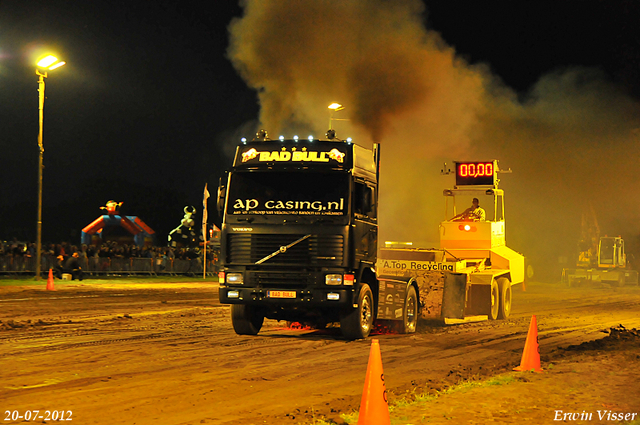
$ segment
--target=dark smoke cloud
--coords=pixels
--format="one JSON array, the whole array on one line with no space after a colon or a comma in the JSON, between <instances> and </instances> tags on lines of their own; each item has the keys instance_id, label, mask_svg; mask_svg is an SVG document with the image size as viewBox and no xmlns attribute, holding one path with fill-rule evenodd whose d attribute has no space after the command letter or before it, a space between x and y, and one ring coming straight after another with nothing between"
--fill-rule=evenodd
<instances>
[{"instance_id":1,"label":"dark smoke cloud","mask_svg":"<svg viewBox=\"0 0 640 425\"><path fill-rule=\"evenodd\" d=\"M301 1L244 1L245 16L232 22L230 26L231 38L229 56L246 82L258 90L261 107L260 122L273 133L300 128L322 133L328 128L328 105L336 100L348 107L343 114L371 140L381 140L399 115L413 113L425 104L425 98L442 96L443 86L463 83L460 92L473 83L464 81L464 69L451 73L456 61L453 50L445 46L436 34L428 34L421 24L423 5L418 0L391 1L380 0L339 2L331 0ZM436 108L442 106L435 102L430 105ZM469 74L468 79L474 80L475 76Z\"/></svg>"},{"instance_id":2,"label":"dark smoke cloud","mask_svg":"<svg viewBox=\"0 0 640 425\"><path fill-rule=\"evenodd\" d=\"M434 32L423 27L424 4L417 0L389 1L377 0L347 1L254 0L242 2L245 16L231 22L229 57L248 85L257 90L261 107L260 122L272 135L300 133L323 134L329 125L328 105L336 100L346 107L334 116L351 121L333 121L339 136L351 136L360 144L382 143L381 217L381 240L413 241L422 246L438 246L438 223L446 216L442 189L453 186L453 177L439 175L444 162L498 159L502 168L513 168L513 174L501 174L501 186L506 192L508 245L532 258L540 270L556 274L564 256L571 262L580 232L580 213L592 203L604 234L622 234L631 245L640 240L640 210L637 199L640 188L636 174L640 135L640 106L596 71L587 69L567 69L542 77L523 102L484 66L470 66ZM490 199L480 200L486 207Z\"/></svg>"}]
</instances>

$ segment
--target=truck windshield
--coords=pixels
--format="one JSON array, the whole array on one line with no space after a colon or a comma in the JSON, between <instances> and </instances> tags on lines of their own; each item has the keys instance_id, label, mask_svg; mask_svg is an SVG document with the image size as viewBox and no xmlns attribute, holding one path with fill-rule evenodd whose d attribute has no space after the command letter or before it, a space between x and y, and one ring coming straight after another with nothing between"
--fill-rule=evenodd
<instances>
[{"instance_id":1,"label":"truck windshield","mask_svg":"<svg viewBox=\"0 0 640 425\"><path fill-rule=\"evenodd\" d=\"M232 175L230 180L226 212L228 216L264 216L265 218L284 219L307 217L314 220L346 217L348 212L349 188L349 179L347 173L281 172L268 171L266 172L237 172Z\"/></svg>"}]
</instances>

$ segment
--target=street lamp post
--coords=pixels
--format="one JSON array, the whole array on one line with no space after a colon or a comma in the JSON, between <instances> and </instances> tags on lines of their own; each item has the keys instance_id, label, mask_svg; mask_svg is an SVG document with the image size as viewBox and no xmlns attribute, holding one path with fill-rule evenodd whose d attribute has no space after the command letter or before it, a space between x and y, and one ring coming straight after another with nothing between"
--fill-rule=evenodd
<instances>
[{"instance_id":1,"label":"street lamp post","mask_svg":"<svg viewBox=\"0 0 640 425\"><path fill-rule=\"evenodd\" d=\"M52 70L64 65L66 62L60 61L54 56L48 56L37 62L36 75L39 76L38 82L39 102L39 128L38 139L39 155L38 178L38 204L37 225L36 270L36 280L41 280L41 261L42 239L42 203L43 181L43 156L44 152L43 139L43 121L44 99L45 84L44 80L47 76L47 70Z\"/></svg>"}]
</instances>

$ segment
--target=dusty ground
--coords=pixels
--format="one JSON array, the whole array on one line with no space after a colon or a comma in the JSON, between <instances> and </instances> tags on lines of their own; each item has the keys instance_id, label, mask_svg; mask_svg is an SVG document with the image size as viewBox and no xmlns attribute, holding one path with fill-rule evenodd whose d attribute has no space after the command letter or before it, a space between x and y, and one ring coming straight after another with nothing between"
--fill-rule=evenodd
<instances>
[{"instance_id":1,"label":"dusty ground","mask_svg":"<svg viewBox=\"0 0 640 425\"><path fill-rule=\"evenodd\" d=\"M318 331L285 328L283 323L268 321L258 337L237 336L232 330L227 307L217 304L217 283L173 282L166 284L103 283L90 281L56 286L56 292L45 291L43 287L3 287L0 281L0 410L2 423L24 423L8 420L6 411L71 411L74 424L292 424L319 419L344 423L340 415L358 409L369 353L370 340L349 342L341 339L338 328ZM424 325L412 336L381 334L375 336L380 342L387 388L393 402L425 392L436 393L464 380L476 381L504 373L508 380L498 385L463 388L409 408L393 408L392 423L555 423L556 411L593 413L593 419L582 423L599 423L597 411L640 412L640 394L637 383L640 349L635 338L579 345L607 336L602 331L621 324L628 328L640 328L640 287L572 288L542 283L529 285L526 292L514 287L513 313L510 321L484 322L446 327ZM532 313L537 315L543 374L509 372L519 364Z\"/></svg>"}]
</instances>

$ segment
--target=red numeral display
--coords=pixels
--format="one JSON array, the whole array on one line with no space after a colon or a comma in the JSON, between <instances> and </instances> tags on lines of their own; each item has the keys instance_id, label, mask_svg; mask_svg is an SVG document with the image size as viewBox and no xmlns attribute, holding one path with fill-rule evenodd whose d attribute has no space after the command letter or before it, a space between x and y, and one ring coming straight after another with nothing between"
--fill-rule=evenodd
<instances>
[{"instance_id":1,"label":"red numeral display","mask_svg":"<svg viewBox=\"0 0 640 425\"><path fill-rule=\"evenodd\" d=\"M474 177L472 178L481 177L488 177L493 176L494 172L493 162L487 163L479 163L459 164L459 170L458 175L461 177Z\"/></svg>"}]
</instances>

